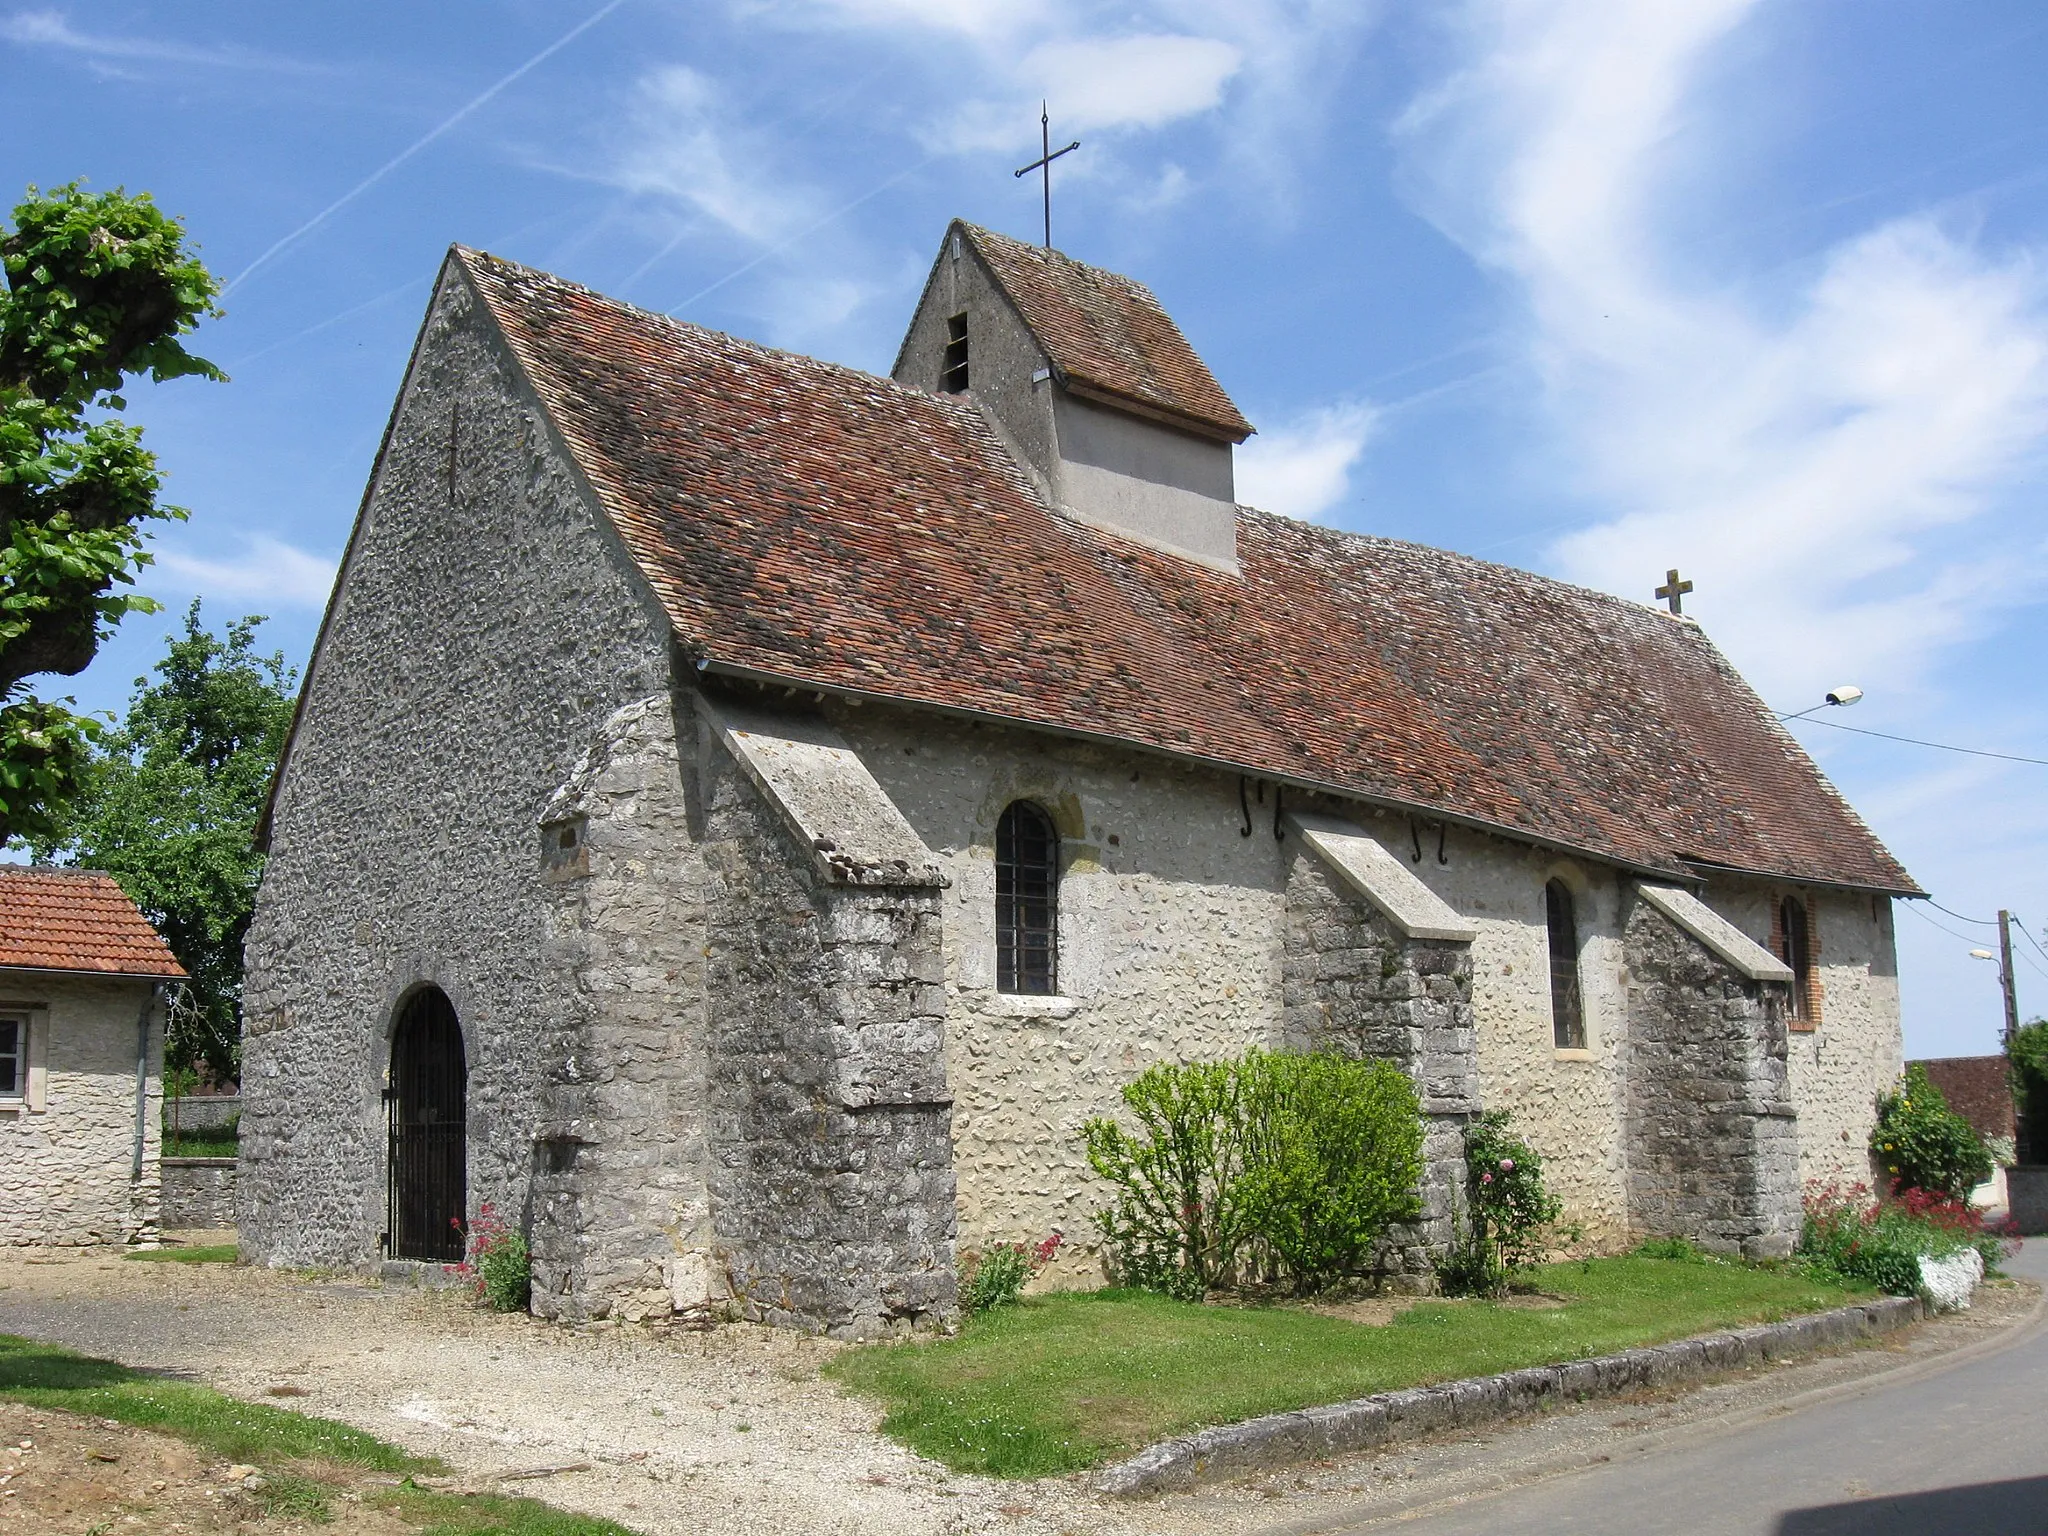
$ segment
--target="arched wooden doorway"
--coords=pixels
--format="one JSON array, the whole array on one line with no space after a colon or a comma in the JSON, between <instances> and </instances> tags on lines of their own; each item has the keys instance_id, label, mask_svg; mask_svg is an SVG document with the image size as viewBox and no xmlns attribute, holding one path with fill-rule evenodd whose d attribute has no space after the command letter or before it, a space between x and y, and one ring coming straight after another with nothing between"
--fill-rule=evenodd
<instances>
[{"instance_id":1,"label":"arched wooden doorway","mask_svg":"<svg viewBox=\"0 0 2048 1536\"><path fill-rule=\"evenodd\" d=\"M392 1258L455 1263L464 1257L464 1238L459 1224L466 1214L466 1057L456 1013L444 992L428 986L405 1001L392 1037L390 1083L385 1095L388 1127L388 1187L386 1253Z\"/></svg>"}]
</instances>

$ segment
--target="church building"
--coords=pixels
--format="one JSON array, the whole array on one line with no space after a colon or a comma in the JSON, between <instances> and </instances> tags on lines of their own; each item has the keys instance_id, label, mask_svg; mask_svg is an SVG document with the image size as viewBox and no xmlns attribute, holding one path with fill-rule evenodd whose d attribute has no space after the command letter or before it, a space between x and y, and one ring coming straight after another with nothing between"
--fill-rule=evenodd
<instances>
[{"instance_id":1,"label":"church building","mask_svg":"<svg viewBox=\"0 0 2048 1536\"><path fill-rule=\"evenodd\" d=\"M1457 554L1272 516L1236 501L1232 453L1254 429L1144 285L960 222L948 229L889 379L647 314L543 273L458 247L446 258L340 569L263 829L270 856L248 946L239 1204L243 1252L269 1264L442 1263L484 1204L530 1234L537 1312L556 1317L729 1316L876 1337L949 1318L961 1260L993 1243L1065 1235L1060 1284L1103 1279L1080 1127L1150 1063L1309 1047L1392 1058L1416 1081L1427 1123L1426 1219L1386 1246L1389 1283L1421 1288L1449 1227L1466 1121L1499 1106L1540 1151L1570 1217L1596 1235L1681 1234L1720 1251L1782 1255L1797 1238L1803 1180L1865 1176L1873 1100L1902 1058L1891 907L1914 883L1691 619Z\"/></svg>"}]
</instances>

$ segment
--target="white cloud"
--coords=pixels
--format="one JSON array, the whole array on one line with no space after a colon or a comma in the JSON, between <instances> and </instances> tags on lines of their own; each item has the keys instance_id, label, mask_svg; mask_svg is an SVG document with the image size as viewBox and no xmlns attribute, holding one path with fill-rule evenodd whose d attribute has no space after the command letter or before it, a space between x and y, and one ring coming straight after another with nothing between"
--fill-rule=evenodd
<instances>
[{"instance_id":1,"label":"white cloud","mask_svg":"<svg viewBox=\"0 0 2048 1536\"><path fill-rule=\"evenodd\" d=\"M1040 45L1024 57L1018 72L1022 82L1039 81L1057 119L1080 130L1127 127L1152 128L1210 110L1220 103L1224 86L1239 69L1243 56L1238 48L1213 38L1169 35L1142 35L1113 38L1083 38Z\"/></svg>"},{"instance_id":2,"label":"white cloud","mask_svg":"<svg viewBox=\"0 0 2048 1536\"><path fill-rule=\"evenodd\" d=\"M812 0L789 9L837 24L859 27L910 28L954 33L980 41L1008 38L1030 28L1043 26L1052 7L1043 0Z\"/></svg>"},{"instance_id":3,"label":"white cloud","mask_svg":"<svg viewBox=\"0 0 2048 1536\"><path fill-rule=\"evenodd\" d=\"M1277 429L1263 430L1240 447L1236 454L1236 485L1239 502L1284 515L1313 521L1341 503L1349 489L1352 472L1375 430L1378 412L1365 404L1345 403L1318 409Z\"/></svg>"},{"instance_id":4,"label":"white cloud","mask_svg":"<svg viewBox=\"0 0 2048 1536\"><path fill-rule=\"evenodd\" d=\"M62 12L54 10L31 10L0 18L0 38L22 45L54 48L96 58L302 73L324 73L321 67L271 54L230 46L206 46L154 38L79 32Z\"/></svg>"},{"instance_id":5,"label":"white cloud","mask_svg":"<svg viewBox=\"0 0 2048 1536\"><path fill-rule=\"evenodd\" d=\"M1758 293L1738 279L1685 278L1663 214L1686 194L1681 155L1711 152L1717 102L1702 99L1699 68L1757 0L1691 0L1649 7L1626 0L1474 0L1462 13L1468 65L1410 111L1403 124L1426 210L1456 239L1515 284L1527 302L1529 366L1540 376L1575 487L1607 516L1552 551L1565 575L1643 600L1671 563L1698 582L1698 608L1768 696L1805 697L1847 665L1900 682L1920 674L1935 647L1972 633L2015 576L2009 559L1983 559L1948 534L1991 509L2023 460L2040 449L2048 387L2048 285L2033 252L1987 253L1956 229L1928 215L1897 218L1823 252L1800 292Z\"/></svg>"},{"instance_id":6,"label":"white cloud","mask_svg":"<svg viewBox=\"0 0 2048 1536\"><path fill-rule=\"evenodd\" d=\"M716 85L694 69L678 64L651 71L636 86L620 143L604 177L626 191L660 198L691 215L758 243L771 243L799 225L811 205L807 196L786 182L766 163L766 151L726 119Z\"/></svg>"},{"instance_id":7,"label":"white cloud","mask_svg":"<svg viewBox=\"0 0 2048 1536\"><path fill-rule=\"evenodd\" d=\"M334 580L337 562L330 558L314 555L274 538L262 534L249 539L245 553L230 558L210 558L159 547L143 586L162 585L203 597L228 596L255 599L281 607L323 608Z\"/></svg>"}]
</instances>

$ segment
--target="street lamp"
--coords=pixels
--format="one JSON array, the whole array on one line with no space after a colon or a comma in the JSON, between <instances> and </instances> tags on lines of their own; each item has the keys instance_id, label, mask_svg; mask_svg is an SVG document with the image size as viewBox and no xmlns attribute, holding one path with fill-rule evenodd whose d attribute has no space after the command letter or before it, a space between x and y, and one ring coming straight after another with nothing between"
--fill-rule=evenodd
<instances>
[{"instance_id":1,"label":"street lamp","mask_svg":"<svg viewBox=\"0 0 2048 1536\"><path fill-rule=\"evenodd\" d=\"M1864 697L1864 691L1856 685L1844 684L1829 690L1821 703L1798 712L1778 716L1781 721L1795 720L1828 707L1845 707L1854 705Z\"/></svg>"}]
</instances>

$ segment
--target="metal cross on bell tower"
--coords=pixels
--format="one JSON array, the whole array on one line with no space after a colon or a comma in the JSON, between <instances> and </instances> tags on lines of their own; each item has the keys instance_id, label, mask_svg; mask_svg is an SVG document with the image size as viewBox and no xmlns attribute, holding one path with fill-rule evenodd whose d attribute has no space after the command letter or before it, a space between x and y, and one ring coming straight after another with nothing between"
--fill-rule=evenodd
<instances>
[{"instance_id":1,"label":"metal cross on bell tower","mask_svg":"<svg viewBox=\"0 0 2048 1536\"><path fill-rule=\"evenodd\" d=\"M1041 170L1043 181L1044 222L1044 245L1049 251L1052 245L1050 234L1050 166L1052 161L1080 147L1080 141L1074 141L1056 152L1051 150L1049 138L1049 114L1046 103L1042 101L1041 108L1042 153L1040 159L1014 172L1014 178L1020 178L1034 170Z\"/></svg>"}]
</instances>

